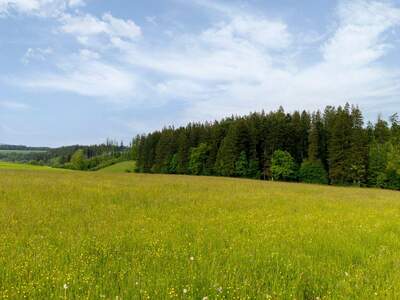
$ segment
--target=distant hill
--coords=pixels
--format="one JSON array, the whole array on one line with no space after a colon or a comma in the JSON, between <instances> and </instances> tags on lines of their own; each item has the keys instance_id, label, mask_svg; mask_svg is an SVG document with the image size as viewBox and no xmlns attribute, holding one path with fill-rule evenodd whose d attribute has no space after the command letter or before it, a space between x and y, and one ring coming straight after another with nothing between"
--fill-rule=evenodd
<instances>
[{"instance_id":1,"label":"distant hill","mask_svg":"<svg viewBox=\"0 0 400 300\"><path fill-rule=\"evenodd\" d=\"M32 151L47 151L51 149L48 147L31 147L23 145L15 145L1 144L0 142L0 150L15 150Z\"/></svg>"}]
</instances>

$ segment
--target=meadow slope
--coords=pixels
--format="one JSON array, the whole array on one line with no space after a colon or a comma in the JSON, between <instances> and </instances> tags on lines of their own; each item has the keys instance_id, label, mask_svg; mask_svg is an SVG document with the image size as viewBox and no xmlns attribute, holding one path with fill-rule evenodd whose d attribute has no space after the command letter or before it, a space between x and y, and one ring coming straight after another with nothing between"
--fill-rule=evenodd
<instances>
[{"instance_id":1,"label":"meadow slope","mask_svg":"<svg viewBox=\"0 0 400 300\"><path fill-rule=\"evenodd\" d=\"M218 178L133 174L114 174L0 169L0 298L15 299L26 297L32 299L168 299L223 299L400 299L400 193L396 192L370 189L345 188Z\"/></svg>"},{"instance_id":2,"label":"meadow slope","mask_svg":"<svg viewBox=\"0 0 400 300\"><path fill-rule=\"evenodd\" d=\"M135 161L123 161L107 167L98 170L98 172L113 173L133 173L135 170Z\"/></svg>"}]
</instances>

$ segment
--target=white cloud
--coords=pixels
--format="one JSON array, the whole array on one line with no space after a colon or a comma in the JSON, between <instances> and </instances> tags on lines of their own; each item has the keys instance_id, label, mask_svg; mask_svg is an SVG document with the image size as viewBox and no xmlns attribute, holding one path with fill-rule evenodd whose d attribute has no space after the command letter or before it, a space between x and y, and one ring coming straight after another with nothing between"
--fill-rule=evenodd
<instances>
[{"instance_id":1,"label":"white cloud","mask_svg":"<svg viewBox=\"0 0 400 300\"><path fill-rule=\"evenodd\" d=\"M379 59L385 55L391 48L389 42L386 42L383 34L391 28L400 24L400 9L384 2L354 0L342 3L339 7L338 12L340 25L335 34L323 47L323 54L326 61L347 66L364 66Z\"/></svg>"},{"instance_id":2,"label":"white cloud","mask_svg":"<svg viewBox=\"0 0 400 300\"><path fill-rule=\"evenodd\" d=\"M100 59L101 55L99 53L86 49L81 49L79 54L82 60L96 60Z\"/></svg>"},{"instance_id":3,"label":"white cloud","mask_svg":"<svg viewBox=\"0 0 400 300\"><path fill-rule=\"evenodd\" d=\"M141 28L135 24L132 20L124 20L117 18L113 17L110 13L105 13L102 18L105 23L108 24L108 32L106 32L112 36L112 37L116 37L132 39L132 40L140 36L141 36Z\"/></svg>"},{"instance_id":4,"label":"white cloud","mask_svg":"<svg viewBox=\"0 0 400 300\"><path fill-rule=\"evenodd\" d=\"M265 79L273 64L280 62L291 42L291 36L285 24L279 21L273 21L249 15L241 15L213 25L197 35L186 35L174 37L171 44L163 48L142 49L135 44L118 40L113 40L113 45L121 50L125 60L133 65L145 68L171 76L195 80L216 81L222 81L243 80L252 82ZM280 49L280 53L275 52Z\"/></svg>"},{"instance_id":5,"label":"white cloud","mask_svg":"<svg viewBox=\"0 0 400 300\"><path fill-rule=\"evenodd\" d=\"M400 73L399 66L390 68L380 61L395 47L387 34L400 25L400 9L387 1L342 1L337 12L337 26L332 36L325 39L321 46L321 59L305 66L299 58L289 59L296 48L293 37L284 23L247 15L233 10L226 14L228 21L214 25L199 35L191 38L186 37L170 48L154 53L146 53L133 46L120 44L130 63L162 73L169 79L156 86L162 90L162 95L168 95L172 98L180 97L191 100L187 106L187 120L218 118L234 113L246 113L253 110L272 109L283 104L287 109L305 108L314 109L329 105L336 105L348 101L371 107L378 101L383 105L400 96ZM253 36L254 28L266 28L266 30L257 30L259 35ZM264 40L273 42L259 43ZM269 45L276 45L275 49Z\"/></svg>"},{"instance_id":6,"label":"white cloud","mask_svg":"<svg viewBox=\"0 0 400 300\"><path fill-rule=\"evenodd\" d=\"M44 17L55 17L60 16L63 12L69 8L75 8L83 5L86 3L82 0L0 0L0 15L9 14L13 12L19 13L39 16Z\"/></svg>"},{"instance_id":7,"label":"white cloud","mask_svg":"<svg viewBox=\"0 0 400 300\"><path fill-rule=\"evenodd\" d=\"M112 99L146 99L164 104L179 99L185 102L186 116L183 121L218 118L235 113L239 114L262 109L272 109L282 105L289 109L304 108L314 109L329 104L341 104L345 101L367 105L379 101L384 105L400 95L400 70L398 64L390 68L381 60L396 47L390 39L390 31L400 25L400 9L389 1L350 0L342 1L336 12L335 27L326 34L292 31L289 25L282 20L273 19L238 7L218 4L214 1L194 0L197 4L218 14L218 22L208 24L199 32L175 33L165 38L164 43L156 44L148 41L146 36L142 38L142 30L134 21L118 19L110 14L105 14L101 17L80 13L63 13L60 22L60 32L74 36L77 40L80 48L78 57L71 56L63 57L66 62L53 74L35 74L26 83L33 88L42 88L73 92L82 95ZM304 45L310 43L320 51L311 62L304 62L298 52L306 51Z\"/></svg>"},{"instance_id":8,"label":"white cloud","mask_svg":"<svg viewBox=\"0 0 400 300\"><path fill-rule=\"evenodd\" d=\"M24 86L37 89L56 90L70 92L85 96L106 98L110 101L117 102L124 101L128 97L134 97L136 94L136 79L134 75L122 69L109 64L104 63L96 59L97 55L93 52L83 50L78 57L70 58L68 64L59 64L59 69L56 73L40 74L35 74L29 78L25 78Z\"/></svg>"},{"instance_id":9,"label":"white cloud","mask_svg":"<svg viewBox=\"0 0 400 300\"><path fill-rule=\"evenodd\" d=\"M69 7L71 7L72 8L85 6L85 1L83 0L69 0L68 3Z\"/></svg>"},{"instance_id":10,"label":"white cloud","mask_svg":"<svg viewBox=\"0 0 400 300\"><path fill-rule=\"evenodd\" d=\"M222 23L204 32L203 33L203 39L219 44L222 43L230 43L234 42L238 43L242 42L246 42L261 46L267 49L280 49L288 47L290 43L291 37L287 30L287 27L285 23L277 21L271 21L267 19L256 18L253 16L246 15L242 16L236 16L228 23Z\"/></svg>"},{"instance_id":11,"label":"white cloud","mask_svg":"<svg viewBox=\"0 0 400 300\"><path fill-rule=\"evenodd\" d=\"M21 60L24 64L29 64L31 60L45 61L47 56L53 54L53 49L51 48L44 48L46 49L38 48L28 48Z\"/></svg>"},{"instance_id":12,"label":"white cloud","mask_svg":"<svg viewBox=\"0 0 400 300\"><path fill-rule=\"evenodd\" d=\"M61 19L62 24L61 29L64 32L70 34L75 35L81 43L85 44L90 37L101 35L104 35L110 38L119 38L133 40L141 36L141 28L138 26L131 20L124 20L114 17L110 14L106 12L101 19L89 14L81 15L75 15L65 14Z\"/></svg>"}]
</instances>

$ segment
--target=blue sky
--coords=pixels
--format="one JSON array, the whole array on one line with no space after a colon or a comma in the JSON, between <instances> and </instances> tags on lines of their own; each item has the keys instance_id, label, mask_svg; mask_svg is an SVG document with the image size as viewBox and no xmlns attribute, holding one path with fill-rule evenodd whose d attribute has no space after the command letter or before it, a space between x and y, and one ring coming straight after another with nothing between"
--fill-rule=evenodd
<instances>
[{"instance_id":1,"label":"blue sky","mask_svg":"<svg viewBox=\"0 0 400 300\"><path fill-rule=\"evenodd\" d=\"M139 1L117 0L0 0L0 143L58 146L69 144L88 144L104 142L107 137L128 141L136 134L157 129L167 125L181 125L191 121L215 120L233 114L245 114L252 111L271 110L281 105L290 111L297 109L323 109L325 105L339 105L348 101L361 107L369 120L374 120L381 113L384 117L400 110L400 1L338 0L299 1L291 0L272 1L266 0L232 1L190 0L155 0Z\"/></svg>"}]
</instances>

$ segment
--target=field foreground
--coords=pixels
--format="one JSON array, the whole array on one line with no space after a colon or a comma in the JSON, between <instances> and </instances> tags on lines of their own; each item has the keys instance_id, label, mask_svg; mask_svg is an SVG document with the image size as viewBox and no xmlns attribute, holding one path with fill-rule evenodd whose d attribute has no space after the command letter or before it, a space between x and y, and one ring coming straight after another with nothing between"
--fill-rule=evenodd
<instances>
[{"instance_id":1,"label":"field foreground","mask_svg":"<svg viewBox=\"0 0 400 300\"><path fill-rule=\"evenodd\" d=\"M34 299L170 299L221 299L395 299L400 297L400 192L278 183L244 180L133 174L118 174L0 169L0 298L11 299L25 298Z\"/></svg>"}]
</instances>

